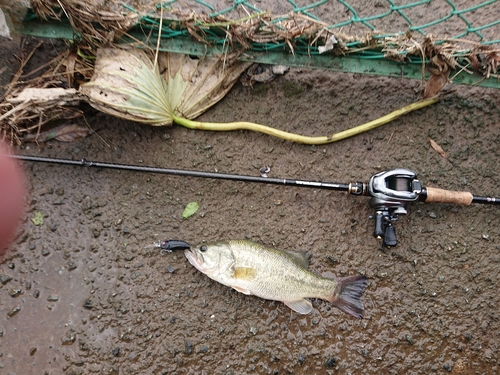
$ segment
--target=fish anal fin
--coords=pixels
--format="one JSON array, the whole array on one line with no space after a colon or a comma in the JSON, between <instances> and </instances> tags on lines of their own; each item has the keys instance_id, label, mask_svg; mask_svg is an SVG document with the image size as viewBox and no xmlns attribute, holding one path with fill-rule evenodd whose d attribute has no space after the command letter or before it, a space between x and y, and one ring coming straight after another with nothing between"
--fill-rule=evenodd
<instances>
[{"instance_id":1,"label":"fish anal fin","mask_svg":"<svg viewBox=\"0 0 500 375\"><path fill-rule=\"evenodd\" d=\"M310 263L311 254L309 252L295 251L285 251L285 254L286 253L295 260L297 264L307 269L309 267Z\"/></svg>"},{"instance_id":2,"label":"fish anal fin","mask_svg":"<svg viewBox=\"0 0 500 375\"><path fill-rule=\"evenodd\" d=\"M312 310L312 306L311 302L305 299L300 299L302 300L292 301L283 301L283 303L291 309L300 314L309 314Z\"/></svg>"},{"instance_id":3,"label":"fish anal fin","mask_svg":"<svg viewBox=\"0 0 500 375\"><path fill-rule=\"evenodd\" d=\"M248 295L252 295L252 294L249 290L236 286L232 286L232 288L241 293Z\"/></svg>"},{"instance_id":4,"label":"fish anal fin","mask_svg":"<svg viewBox=\"0 0 500 375\"><path fill-rule=\"evenodd\" d=\"M233 278L235 278L241 280L254 280L257 275L257 271L255 268L245 267L235 267L234 270Z\"/></svg>"}]
</instances>

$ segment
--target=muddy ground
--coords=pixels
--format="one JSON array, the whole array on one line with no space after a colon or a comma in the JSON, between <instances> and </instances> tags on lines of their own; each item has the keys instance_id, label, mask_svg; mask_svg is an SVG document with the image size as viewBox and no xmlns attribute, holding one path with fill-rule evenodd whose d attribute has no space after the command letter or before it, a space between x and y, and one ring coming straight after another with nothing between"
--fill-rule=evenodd
<instances>
[{"instance_id":1,"label":"muddy ground","mask_svg":"<svg viewBox=\"0 0 500 375\"><path fill-rule=\"evenodd\" d=\"M333 374L494 374L500 372L500 298L499 293L500 235L498 207L416 203L409 205L409 213L396 223L399 245L385 250L372 235L374 224L368 198L333 191L44 164L24 163L30 187L22 229L0 265L0 373L5 374ZM408 168L416 171L424 185L499 197L500 106L498 90L452 85L453 91L441 102L408 115L371 132L327 146L300 145L245 131L216 133L188 130L179 126L155 128L121 120L87 109L86 119L99 134L71 143L28 144L18 151L22 154L259 176L261 167L270 166L270 177L336 182L367 181L374 173L391 168ZM418 99L419 81L295 69L269 83L246 87L238 83L221 102L199 119L224 122L244 119L310 135L330 134L369 121ZM358 321L321 300L313 300L314 312L302 317L281 303L244 295L208 279L188 263L182 253L163 254L147 245L162 239L182 239L192 244L240 237L285 250L309 250L312 254L311 269L319 273L332 272L339 276L363 273L369 277L369 286L364 296L365 318ZM197 201L200 210L187 220L181 217L186 204ZM449 161L430 147L430 137L448 153ZM40 51L47 57L53 53L54 45L48 40ZM43 215L43 225L35 225L32 219L37 211Z\"/></svg>"}]
</instances>

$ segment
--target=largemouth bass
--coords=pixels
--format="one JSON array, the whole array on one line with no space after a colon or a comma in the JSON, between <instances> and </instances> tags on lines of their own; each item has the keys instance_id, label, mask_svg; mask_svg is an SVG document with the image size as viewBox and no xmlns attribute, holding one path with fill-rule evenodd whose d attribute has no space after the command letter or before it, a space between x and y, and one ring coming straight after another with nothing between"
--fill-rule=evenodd
<instances>
[{"instance_id":1,"label":"largemouth bass","mask_svg":"<svg viewBox=\"0 0 500 375\"><path fill-rule=\"evenodd\" d=\"M199 245L193 248L185 250L185 255L189 262L200 271L212 279L247 295L254 295L265 299L281 301L293 310L301 314L309 314L312 310L312 303L305 298L320 298L328 301L341 310L352 315L357 318L362 318L364 310L360 298L367 285L367 278L361 275L338 278L326 278L308 271L309 261L308 253L300 252L282 251L245 240L230 240Z\"/></svg>"}]
</instances>

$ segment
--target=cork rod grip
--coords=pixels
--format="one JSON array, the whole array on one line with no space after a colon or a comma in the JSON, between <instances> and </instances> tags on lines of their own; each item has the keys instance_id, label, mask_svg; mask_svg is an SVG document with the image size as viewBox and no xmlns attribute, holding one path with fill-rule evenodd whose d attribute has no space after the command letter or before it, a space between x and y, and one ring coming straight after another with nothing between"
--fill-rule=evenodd
<instances>
[{"instance_id":1,"label":"cork rod grip","mask_svg":"<svg viewBox=\"0 0 500 375\"><path fill-rule=\"evenodd\" d=\"M442 189L427 187L427 196L425 200L426 203L446 203L463 205L467 206L471 204L473 199L473 195L469 192L463 192L451 191Z\"/></svg>"}]
</instances>

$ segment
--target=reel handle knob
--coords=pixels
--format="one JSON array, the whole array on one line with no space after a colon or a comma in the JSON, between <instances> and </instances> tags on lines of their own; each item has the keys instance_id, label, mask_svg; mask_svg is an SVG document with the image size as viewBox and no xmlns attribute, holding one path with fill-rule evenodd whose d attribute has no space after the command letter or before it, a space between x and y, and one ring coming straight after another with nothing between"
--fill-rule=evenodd
<instances>
[{"instance_id":1,"label":"reel handle knob","mask_svg":"<svg viewBox=\"0 0 500 375\"><path fill-rule=\"evenodd\" d=\"M390 223L389 223L386 228L384 236L383 241L384 246L388 247L392 247L397 245L398 241L397 240L395 227Z\"/></svg>"},{"instance_id":2,"label":"reel handle knob","mask_svg":"<svg viewBox=\"0 0 500 375\"><path fill-rule=\"evenodd\" d=\"M375 216L375 226L373 234L374 237L380 239L384 238L385 234L384 225L384 213L381 211L376 211Z\"/></svg>"}]
</instances>

